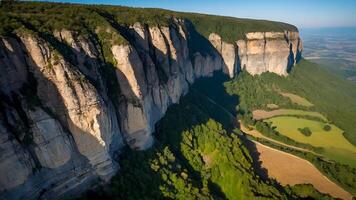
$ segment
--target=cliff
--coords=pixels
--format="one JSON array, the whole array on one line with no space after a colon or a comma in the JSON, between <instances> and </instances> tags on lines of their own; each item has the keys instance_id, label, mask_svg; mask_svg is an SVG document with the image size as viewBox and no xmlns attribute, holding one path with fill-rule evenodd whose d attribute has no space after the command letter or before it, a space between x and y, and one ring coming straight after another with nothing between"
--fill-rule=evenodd
<instances>
[{"instance_id":1,"label":"cliff","mask_svg":"<svg viewBox=\"0 0 356 200\"><path fill-rule=\"evenodd\" d=\"M270 31L262 32L246 32L243 37L232 41L226 40L218 32L212 32L207 36L197 31L193 20L175 16L170 18L169 23L155 25L140 21L130 24L123 24L105 13L97 12L107 23L106 27L98 26L85 34L65 27L48 32L42 31L31 24L22 22L21 27L12 30L11 34L3 34L0 38L0 164L0 197L7 199L44 199L61 198L89 187L92 183L108 181L119 168L117 157L126 144L134 149L143 150L149 148L154 141L153 134L155 125L164 115L169 105L179 103L180 97L188 92L190 86L197 78L213 76L214 71L222 71L232 78L241 70L245 70L254 75L269 71L285 76L301 56L302 44L297 30L287 29L281 32Z\"/></svg>"}]
</instances>

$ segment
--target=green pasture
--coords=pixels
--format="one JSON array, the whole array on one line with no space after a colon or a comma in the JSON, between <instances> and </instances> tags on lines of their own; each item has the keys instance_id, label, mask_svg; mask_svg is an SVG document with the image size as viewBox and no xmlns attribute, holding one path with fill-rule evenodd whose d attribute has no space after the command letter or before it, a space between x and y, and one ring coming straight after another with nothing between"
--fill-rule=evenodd
<instances>
[{"instance_id":1,"label":"green pasture","mask_svg":"<svg viewBox=\"0 0 356 200\"><path fill-rule=\"evenodd\" d=\"M351 166L356 166L356 147L351 144L343 135L343 130L332 124L327 124L331 126L331 130L326 132L323 128L326 123L321 122L307 119L288 116L278 116L280 117L275 117L265 120L267 122L271 122L273 127L274 125L277 131L286 136L298 142L311 144L316 147L323 147L325 150L324 155L329 158L343 163L353 165ZM304 128L307 127L311 130L312 134L308 136L303 135L297 128Z\"/></svg>"}]
</instances>

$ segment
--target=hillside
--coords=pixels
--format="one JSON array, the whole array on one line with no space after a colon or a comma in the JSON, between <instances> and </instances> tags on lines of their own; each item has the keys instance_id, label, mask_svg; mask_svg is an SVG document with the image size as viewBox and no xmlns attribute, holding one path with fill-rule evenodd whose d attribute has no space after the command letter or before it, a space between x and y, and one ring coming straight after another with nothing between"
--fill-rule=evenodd
<instances>
[{"instance_id":1,"label":"hillside","mask_svg":"<svg viewBox=\"0 0 356 200\"><path fill-rule=\"evenodd\" d=\"M345 131L344 135L352 144L356 145L356 114L356 87L352 84L336 75L334 75L324 70L318 65L306 60L304 60L297 65L290 75L285 79L269 74L262 77L261 78L262 83L268 83L271 87L275 85L284 91L292 92L301 96L312 102L314 105L313 109L318 111L327 116L327 118L340 127ZM259 107L264 108L265 105L259 105L255 106L251 105L249 110ZM251 102L248 98L245 102ZM268 101L273 102L270 98Z\"/></svg>"},{"instance_id":2,"label":"hillside","mask_svg":"<svg viewBox=\"0 0 356 200\"><path fill-rule=\"evenodd\" d=\"M244 71L232 80L222 79L215 76L211 82L223 82L224 88L218 86L212 87L210 83L198 84L198 88L232 113L236 113L245 125L252 127L265 137L255 139L275 148L294 154L313 163L319 170L351 193L355 195L356 176L351 175L356 173L355 146L355 128L356 88L353 84L307 60L302 60L292 70L289 76L285 78L271 73L266 73L259 76L252 76ZM305 105L285 95L287 93L310 104ZM308 128L311 132L305 135L296 128L303 129ZM235 97L235 101L227 100ZM223 95L222 90L228 93ZM304 151L297 150L300 148L304 149ZM271 109L270 105L274 105Z\"/></svg>"}]
</instances>

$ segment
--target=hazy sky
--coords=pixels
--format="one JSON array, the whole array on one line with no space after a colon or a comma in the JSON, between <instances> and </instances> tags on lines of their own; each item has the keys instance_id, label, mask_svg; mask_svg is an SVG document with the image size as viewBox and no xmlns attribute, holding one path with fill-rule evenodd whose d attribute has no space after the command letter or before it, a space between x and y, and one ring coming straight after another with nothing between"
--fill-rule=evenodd
<instances>
[{"instance_id":1,"label":"hazy sky","mask_svg":"<svg viewBox=\"0 0 356 200\"><path fill-rule=\"evenodd\" d=\"M86 1L82 0L57 0L63 2L99 4L103 4L122 5L138 7L156 7L179 11L204 13L230 16L246 18L265 19L287 22L295 25L300 28L315 27L333 27L356 26L356 0L118 0L114 1L106 0L90 0Z\"/></svg>"}]
</instances>

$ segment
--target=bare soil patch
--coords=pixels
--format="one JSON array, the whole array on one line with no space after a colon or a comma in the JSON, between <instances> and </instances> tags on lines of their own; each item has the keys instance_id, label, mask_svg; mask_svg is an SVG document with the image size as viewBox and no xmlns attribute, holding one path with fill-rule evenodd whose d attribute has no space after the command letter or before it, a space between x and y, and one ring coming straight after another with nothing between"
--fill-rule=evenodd
<instances>
[{"instance_id":1,"label":"bare soil patch","mask_svg":"<svg viewBox=\"0 0 356 200\"><path fill-rule=\"evenodd\" d=\"M280 107L278 105L274 104L267 104L267 107L271 109L277 109Z\"/></svg>"},{"instance_id":2,"label":"bare soil patch","mask_svg":"<svg viewBox=\"0 0 356 200\"><path fill-rule=\"evenodd\" d=\"M259 154L259 159L261 162L262 167L266 169L269 177L274 178L282 185L293 185L307 183L311 184L319 191L323 193L327 193L335 197L345 199L352 199L352 195L330 180L326 177L315 167L309 162L296 156L277 150L259 143L255 142L257 150Z\"/></svg>"},{"instance_id":3,"label":"bare soil patch","mask_svg":"<svg viewBox=\"0 0 356 200\"><path fill-rule=\"evenodd\" d=\"M207 167L209 167L210 166L212 162L212 158L211 155L203 155L202 158L203 156L203 160Z\"/></svg>"}]
</instances>

